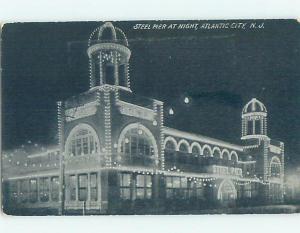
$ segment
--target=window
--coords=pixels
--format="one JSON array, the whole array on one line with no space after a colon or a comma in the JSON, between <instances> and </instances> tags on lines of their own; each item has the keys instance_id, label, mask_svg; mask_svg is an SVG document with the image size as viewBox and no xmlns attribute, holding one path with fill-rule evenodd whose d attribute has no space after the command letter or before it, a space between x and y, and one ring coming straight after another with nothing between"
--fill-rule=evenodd
<instances>
[{"instance_id":1,"label":"window","mask_svg":"<svg viewBox=\"0 0 300 233\"><path fill-rule=\"evenodd\" d=\"M192 180L188 182L188 189L190 199L191 197L196 198L203 198L203 189L202 182L194 180Z\"/></svg>"},{"instance_id":2,"label":"window","mask_svg":"<svg viewBox=\"0 0 300 233\"><path fill-rule=\"evenodd\" d=\"M136 178L136 198L139 199L144 199L145 194L144 191L145 193L144 187L145 185L145 181L144 176L140 175L139 174Z\"/></svg>"},{"instance_id":3,"label":"window","mask_svg":"<svg viewBox=\"0 0 300 233\"><path fill-rule=\"evenodd\" d=\"M151 199L152 197L152 177L149 175L141 175L133 176L130 174L121 174L119 175L120 181L120 198L124 200L147 199Z\"/></svg>"},{"instance_id":4,"label":"window","mask_svg":"<svg viewBox=\"0 0 300 233\"><path fill-rule=\"evenodd\" d=\"M166 197L169 198L186 198L188 194L188 187L187 178L183 177L166 177Z\"/></svg>"},{"instance_id":5,"label":"window","mask_svg":"<svg viewBox=\"0 0 300 233\"><path fill-rule=\"evenodd\" d=\"M10 200L15 201L17 201L18 197L18 181L12 181L9 183L10 187L10 193L9 191L10 195Z\"/></svg>"},{"instance_id":6,"label":"window","mask_svg":"<svg viewBox=\"0 0 300 233\"><path fill-rule=\"evenodd\" d=\"M228 161L229 160L229 156L228 152L224 152L223 157L224 160Z\"/></svg>"},{"instance_id":7,"label":"window","mask_svg":"<svg viewBox=\"0 0 300 233\"><path fill-rule=\"evenodd\" d=\"M42 202L46 202L49 201L49 178L40 178L39 181L39 185L40 199Z\"/></svg>"},{"instance_id":8,"label":"window","mask_svg":"<svg viewBox=\"0 0 300 233\"><path fill-rule=\"evenodd\" d=\"M170 141L167 141L166 145L165 146L165 160L166 162L172 164L170 165L175 165L176 163L176 158L175 156L176 150L174 142Z\"/></svg>"},{"instance_id":9,"label":"window","mask_svg":"<svg viewBox=\"0 0 300 233\"><path fill-rule=\"evenodd\" d=\"M68 153L72 156L77 156L89 154L93 154L97 152L98 152L98 145L96 140L93 135L92 131L88 129L80 129L74 133L71 137L68 148Z\"/></svg>"},{"instance_id":10,"label":"window","mask_svg":"<svg viewBox=\"0 0 300 233\"><path fill-rule=\"evenodd\" d=\"M260 184L256 183L252 183L251 189L252 188L251 192L251 196L253 197L257 197L258 193L258 190L259 186L258 185Z\"/></svg>"},{"instance_id":11,"label":"window","mask_svg":"<svg viewBox=\"0 0 300 233\"><path fill-rule=\"evenodd\" d=\"M51 180L51 197L52 201L58 201L59 199L59 178L57 177L52 177Z\"/></svg>"},{"instance_id":12,"label":"window","mask_svg":"<svg viewBox=\"0 0 300 233\"><path fill-rule=\"evenodd\" d=\"M174 194L173 193L173 181L172 177L166 177L166 197L169 198L173 198Z\"/></svg>"},{"instance_id":13,"label":"window","mask_svg":"<svg viewBox=\"0 0 300 233\"><path fill-rule=\"evenodd\" d=\"M37 200L37 180L35 179L30 179L29 182L29 191L30 189L29 198L30 202L36 202Z\"/></svg>"},{"instance_id":14,"label":"window","mask_svg":"<svg viewBox=\"0 0 300 233\"><path fill-rule=\"evenodd\" d=\"M90 176L90 200L93 201L97 201L98 197L97 194L98 196L97 187L97 173L92 173Z\"/></svg>"},{"instance_id":15,"label":"window","mask_svg":"<svg viewBox=\"0 0 300 233\"><path fill-rule=\"evenodd\" d=\"M251 183L247 184L245 184L244 187L244 197L249 198L251 198L251 191L252 191L251 187Z\"/></svg>"},{"instance_id":16,"label":"window","mask_svg":"<svg viewBox=\"0 0 300 233\"><path fill-rule=\"evenodd\" d=\"M87 174L82 174L78 176L79 180L79 200L82 201L86 201L87 199L88 178Z\"/></svg>"},{"instance_id":17,"label":"window","mask_svg":"<svg viewBox=\"0 0 300 233\"><path fill-rule=\"evenodd\" d=\"M75 147L77 155L83 155L82 150L83 152L82 148L83 150L82 141L84 140L80 139L76 139L76 149Z\"/></svg>"},{"instance_id":18,"label":"window","mask_svg":"<svg viewBox=\"0 0 300 233\"><path fill-rule=\"evenodd\" d=\"M192 165L196 165L198 167L197 165L199 164L200 151L198 147L197 146L193 146L192 151L192 153L190 157L189 162Z\"/></svg>"},{"instance_id":19,"label":"window","mask_svg":"<svg viewBox=\"0 0 300 233\"><path fill-rule=\"evenodd\" d=\"M149 175L137 175L136 178L136 198L139 199L151 199L152 195L152 177Z\"/></svg>"},{"instance_id":20,"label":"window","mask_svg":"<svg viewBox=\"0 0 300 233\"><path fill-rule=\"evenodd\" d=\"M193 157L197 157L200 156L200 149L196 146L195 145L192 149L192 153Z\"/></svg>"},{"instance_id":21,"label":"window","mask_svg":"<svg viewBox=\"0 0 300 233\"><path fill-rule=\"evenodd\" d=\"M147 199L151 199L152 197L152 177L148 175L149 176L145 176L145 198Z\"/></svg>"},{"instance_id":22,"label":"window","mask_svg":"<svg viewBox=\"0 0 300 233\"><path fill-rule=\"evenodd\" d=\"M22 180L20 184L20 198L22 203L27 202L28 198L28 197L29 181L27 180Z\"/></svg>"},{"instance_id":23,"label":"window","mask_svg":"<svg viewBox=\"0 0 300 233\"><path fill-rule=\"evenodd\" d=\"M70 155L75 156L77 152L76 149L76 140L75 139L71 141L71 147L69 148L70 150L69 151Z\"/></svg>"},{"instance_id":24,"label":"window","mask_svg":"<svg viewBox=\"0 0 300 233\"><path fill-rule=\"evenodd\" d=\"M270 199L274 202L280 202L282 198L282 192L280 184L271 183L270 186Z\"/></svg>"},{"instance_id":25,"label":"window","mask_svg":"<svg viewBox=\"0 0 300 233\"><path fill-rule=\"evenodd\" d=\"M95 54L97 55L93 56L93 60L94 62L92 63L92 67L93 71L92 69L93 74L92 74L94 78L95 85L100 85L100 81L99 83L100 77L100 63L99 54Z\"/></svg>"},{"instance_id":26,"label":"window","mask_svg":"<svg viewBox=\"0 0 300 233\"><path fill-rule=\"evenodd\" d=\"M120 198L124 200L128 200L131 199L130 190L131 192L131 174L119 174L120 184Z\"/></svg>"},{"instance_id":27,"label":"window","mask_svg":"<svg viewBox=\"0 0 300 233\"><path fill-rule=\"evenodd\" d=\"M206 147L203 149L203 156L206 157L210 157L211 155L210 149Z\"/></svg>"},{"instance_id":28,"label":"window","mask_svg":"<svg viewBox=\"0 0 300 233\"><path fill-rule=\"evenodd\" d=\"M108 84L113 85L115 84L114 75L114 65L109 64L105 64L104 66L105 70L105 83Z\"/></svg>"},{"instance_id":29,"label":"window","mask_svg":"<svg viewBox=\"0 0 300 233\"><path fill-rule=\"evenodd\" d=\"M221 158L221 154L219 150L215 150L213 155L215 158L220 159Z\"/></svg>"},{"instance_id":30,"label":"window","mask_svg":"<svg viewBox=\"0 0 300 233\"><path fill-rule=\"evenodd\" d=\"M235 165L238 161L238 155L234 152L235 153L231 153L231 160Z\"/></svg>"},{"instance_id":31,"label":"window","mask_svg":"<svg viewBox=\"0 0 300 233\"><path fill-rule=\"evenodd\" d=\"M121 152L123 153L125 157L125 161L137 164L145 165L149 165L153 163L154 155L154 148L151 142L150 137L144 130L136 128L134 128L127 131L121 145Z\"/></svg>"},{"instance_id":32,"label":"window","mask_svg":"<svg viewBox=\"0 0 300 233\"><path fill-rule=\"evenodd\" d=\"M278 163L272 162L271 165L271 177L280 177L280 163Z\"/></svg>"},{"instance_id":33,"label":"window","mask_svg":"<svg viewBox=\"0 0 300 233\"><path fill-rule=\"evenodd\" d=\"M186 164L188 160L188 149L187 145L186 145L182 143L179 148L178 157L178 162L181 164Z\"/></svg>"},{"instance_id":34,"label":"window","mask_svg":"<svg viewBox=\"0 0 300 233\"><path fill-rule=\"evenodd\" d=\"M88 154L89 153L89 149L88 145L89 147L88 141L88 137L86 137L82 139L83 150L83 154Z\"/></svg>"},{"instance_id":35,"label":"window","mask_svg":"<svg viewBox=\"0 0 300 233\"><path fill-rule=\"evenodd\" d=\"M253 121L252 120L248 120L247 125L247 129L248 135L250 135L254 134L253 129Z\"/></svg>"},{"instance_id":36,"label":"window","mask_svg":"<svg viewBox=\"0 0 300 233\"><path fill-rule=\"evenodd\" d=\"M127 87L127 83L126 72L127 74L126 68L126 64L122 64L118 66L119 83L120 87L121 86Z\"/></svg>"},{"instance_id":37,"label":"window","mask_svg":"<svg viewBox=\"0 0 300 233\"><path fill-rule=\"evenodd\" d=\"M69 178L69 196L70 194L69 198L71 201L75 201L76 199L76 181L77 183L76 175L70 175Z\"/></svg>"},{"instance_id":38,"label":"window","mask_svg":"<svg viewBox=\"0 0 300 233\"><path fill-rule=\"evenodd\" d=\"M131 155L134 156L139 156L137 155L138 141L138 137L133 135L131 137Z\"/></svg>"},{"instance_id":39,"label":"window","mask_svg":"<svg viewBox=\"0 0 300 233\"><path fill-rule=\"evenodd\" d=\"M180 179L181 185L180 189L181 187L181 192L178 194L183 198L187 198L188 196L188 187L187 178L183 177L181 178Z\"/></svg>"},{"instance_id":40,"label":"window","mask_svg":"<svg viewBox=\"0 0 300 233\"><path fill-rule=\"evenodd\" d=\"M261 121L259 120L255 120L255 134L261 134Z\"/></svg>"}]
</instances>

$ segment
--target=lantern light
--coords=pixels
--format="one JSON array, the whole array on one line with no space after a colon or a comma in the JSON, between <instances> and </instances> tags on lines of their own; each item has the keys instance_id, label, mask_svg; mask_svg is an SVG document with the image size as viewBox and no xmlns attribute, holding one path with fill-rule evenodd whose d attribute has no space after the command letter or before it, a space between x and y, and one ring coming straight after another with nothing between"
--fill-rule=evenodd
<instances>
[{"instance_id":1,"label":"lantern light","mask_svg":"<svg viewBox=\"0 0 300 233\"><path fill-rule=\"evenodd\" d=\"M185 97L184 100L184 101L187 105L190 101L188 97Z\"/></svg>"}]
</instances>

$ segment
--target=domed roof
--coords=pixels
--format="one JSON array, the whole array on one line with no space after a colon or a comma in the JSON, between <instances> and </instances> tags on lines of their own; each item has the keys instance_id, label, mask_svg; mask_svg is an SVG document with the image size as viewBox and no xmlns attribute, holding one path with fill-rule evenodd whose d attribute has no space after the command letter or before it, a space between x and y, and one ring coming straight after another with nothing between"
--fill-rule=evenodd
<instances>
[{"instance_id":1,"label":"domed roof","mask_svg":"<svg viewBox=\"0 0 300 233\"><path fill-rule=\"evenodd\" d=\"M252 98L245 106L243 109L242 113L245 114L255 112L262 112L267 113L267 110L264 104L255 98Z\"/></svg>"},{"instance_id":2,"label":"domed roof","mask_svg":"<svg viewBox=\"0 0 300 233\"><path fill-rule=\"evenodd\" d=\"M117 43L125 46L128 47L128 41L123 31L117 27L113 26L114 25L110 22L107 22L105 23L99 27L96 28L90 35L88 43L88 46L90 46L94 44L103 43Z\"/></svg>"}]
</instances>

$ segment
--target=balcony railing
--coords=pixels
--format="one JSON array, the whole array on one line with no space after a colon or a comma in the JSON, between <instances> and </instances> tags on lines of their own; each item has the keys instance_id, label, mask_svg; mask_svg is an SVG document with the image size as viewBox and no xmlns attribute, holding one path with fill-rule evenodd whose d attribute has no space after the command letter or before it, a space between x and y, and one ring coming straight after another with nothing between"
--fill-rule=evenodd
<instances>
[{"instance_id":1,"label":"balcony railing","mask_svg":"<svg viewBox=\"0 0 300 233\"><path fill-rule=\"evenodd\" d=\"M123 165L134 166L138 166L151 167L155 166L155 158L152 156L127 156L123 155L121 158L121 162L119 162Z\"/></svg>"},{"instance_id":2,"label":"balcony railing","mask_svg":"<svg viewBox=\"0 0 300 233\"><path fill-rule=\"evenodd\" d=\"M166 157L165 164L166 169L170 169L173 168L178 169L182 171L189 172L197 172L201 173L208 172L207 168L212 166L214 165L227 167L234 168L239 168L243 169L241 165L235 162L216 158L212 157L204 157L200 158L190 159L185 161L175 160L177 161L167 159Z\"/></svg>"}]
</instances>

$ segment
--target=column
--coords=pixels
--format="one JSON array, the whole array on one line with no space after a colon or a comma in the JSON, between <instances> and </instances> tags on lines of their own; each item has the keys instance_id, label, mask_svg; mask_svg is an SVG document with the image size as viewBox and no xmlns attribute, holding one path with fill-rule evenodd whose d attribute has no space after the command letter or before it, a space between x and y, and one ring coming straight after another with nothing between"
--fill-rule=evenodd
<instances>
[{"instance_id":1,"label":"column","mask_svg":"<svg viewBox=\"0 0 300 233\"><path fill-rule=\"evenodd\" d=\"M100 83L98 84L103 85L104 81L103 83L104 79L103 81L103 68L102 57L102 53L100 50L99 57L99 65L98 63L99 67L99 78L98 76Z\"/></svg>"},{"instance_id":2,"label":"column","mask_svg":"<svg viewBox=\"0 0 300 233\"><path fill-rule=\"evenodd\" d=\"M244 119L242 119L241 126L241 136L244 136Z\"/></svg>"},{"instance_id":3,"label":"column","mask_svg":"<svg viewBox=\"0 0 300 233\"><path fill-rule=\"evenodd\" d=\"M108 187L108 171L106 170L102 170L101 173L101 178L100 176L101 182L101 212L103 212L108 209Z\"/></svg>"},{"instance_id":4,"label":"column","mask_svg":"<svg viewBox=\"0 0 300 233\"><path fill-rule=\"evenodd\" d=\"M126 69L125 67L126 71L126 75L125 73L126 76L127 86L130 90L130 80L129 69L129 65L130 64L126 63Z\"/></svg>"},{"instance_id":5,"label":"column","mask_svg":"<svg viewBox=\"0 0 300 233\"><path fill-rule=\"evenodd\" d=\"M19 180L15 181L17 182L17 202L20 203L20 181Z\"/></svg>"},{"instance_id":6,"label":"column","mask_svg":"<svg viewBox=\"0 0 300 233\"><path fill-rule=\"evenodd\" d=\"M65 111L63 102L59 101L58 103L57 101L57 106L58 126L58 141L60 149L60 165L59 184L59 202L60 204L58 212L59 212L59 215L63 215L64 214L65 202L65 196L64 177L65 173L64 168L64 133L65 115Z\"/></svg>"},{"instance_id":7,"label":"column","mask_svg":"<svg viewBox=\"0 0 300 233\"><path fill-rule=\"evenodd\" d=\"M264 134L267 135L267 118L264 118Z\"/></svg>"},{"instance_id":8,"label":"column","mask_svg":"<svg viewBox=\"0 0 300 233\"><path fill-rule=\"evenodd\" d=\"M88 181L87 190L88 188L87 193L87 202L90 202L91 201L90 197L91 193L91 186L90 173L86 174L88 175L87 183Z\"/></svg>"},{"instance_id":9,"label":"column","mask_svg":"<svg viewBox=\"0 0 300 233\"><path fill-rule=\"evenodd\" d=\"M118 53L117 55L118 52L115 51L113 54L113 58L114 70L114 84L118 86L119 85L119 81L118 68L118 61L117 57Z\"/></svg>"},{"instance_id":10,"label":"column","mask_svg":"<svg viewBox=\"0 0 300 233\"><path fill-rule=\"evenodd\" d=\"M133 211L135 206L134 203L135 205L136 193L136 176L138 176L134 173L132 173L130 187L130 196L131 204L131 208Z\"/></svg>"},{"instance_id":11,"label":"column","mask_svg":"<svg viewBox=\"0 0 300 233\"><path fill-rule=\"evenodd\" d=\"M89 58L89 63L90 79L90 88L94 87L95 85L95 65L92 58Z\"/></svg>"},{"instance_id":12,"label":"column","mask_svg":"<svg viewBox=\"0 0 300 233\"><path fill-rule=\"evenodd\" d=\"M248 119L244 119L245 129L245 136L249 134L248 129L249 131L248 126Z\"/></svg>"},{"instance_id":13,"label":"column","mask_svg":"<svg viewBox=\"0 0 300 233\"><path fill-rule=\"evenodd\" d=\"M155 208L159 208L160 204L160 195L159 197L160 189L160 175L156 174L153 175L152 184L152 197L154 201L155 204Z\"/></svg>"},{"instance_id":14,"label":"column","mask_svg":"<svg viewBox=\"0 0 300 233\"><path fill-rule=\"evenodd\" d=\"M104 121L105 139L105 166L107 167L111 167L111 158L112 154L111 141L111 106L110 93L110 89L108 88L106 88L104 92Z\"/></svg>"},{"instance_id":15,"label":"column","mask_svg":"<svg viewBox=\"0 0 300 233\"><path fill-rule=\"evenodd\" d=\"M37 177L36 181L37 179L36 183L37 181L37 202L40 202L40 179L42 178Z\"/></svg>"},{"instance_id":16,"label":"column","mask_svg":"<svg viewBox=\"0 0 300 233\"><path fill-rule=\"evenodd\" d=\"M78 188L79 184L79 178L78 174L75 174L75 179L76 183L75 181L76 185L76 202L78 202L79 198L79 186Z\"/></svg>"},{"instance_id":17,"label":"column","mask_svg":"<svg viewBox=\"0 0 300 233\"><path fill-rule=\"evenodd\" d=\"M101 181L101 172L100 170L97 174L97 198L99 205L100 212L101 212L102 206L102 198L101 189L102 191L101 186L102 182Z\"/></svg>"},{"instance_id":18,"label":"column","mask_svg":"<svg viewBox=\"0 0 300 233\"><path fill-rule=\"evenodd\" d=\"M49 184L48 182L49 188L49 202L53 201L52 200L52 179L53 178L49 177Z\"/></svg>"}]
</instances>

